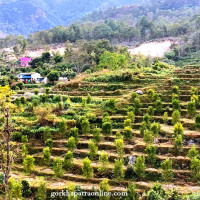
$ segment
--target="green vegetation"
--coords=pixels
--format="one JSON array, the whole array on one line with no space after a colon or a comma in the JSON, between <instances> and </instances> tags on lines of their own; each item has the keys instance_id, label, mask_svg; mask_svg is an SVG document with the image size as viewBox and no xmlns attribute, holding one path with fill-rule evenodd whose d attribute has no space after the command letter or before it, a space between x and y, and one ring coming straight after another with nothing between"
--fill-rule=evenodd
<instances>
[{"instance_id":1,"label":"green vegetation","mask_svg":"<svg viewBox=\"0 0 200 200\"><path fill-rule=\"evenodd\" d=\"M87 184L87 191L96 191L97 185L105 191L116 190L123 191L126 187L128 196L123 199L139 199L139 191L144 199L179 199L190 198L190 196L181 196L188 192L195 193L199 179L199 135L198 130L200 126L198 88L198 66L186 66L182 69L172 67L173 61L165 58L156 59L139 55L130 55L126 47L116 46L105 38L98 41L85 41L81 40L74 43L67 42L64 56L57 54L44 53L41 57L33 59L28 69L4 67L5 61L0 68L2 79L21 72L40 72L42 76L48 76L52 81L56 81L59 77L68 77L69 81L61 82L55 85L31 84L31 88L18 82L16 87L13 86L14 94L7 88L9 93L5 93L5 87L0 87L0 110L0 126L3 133L7 133L12 129L10 140L12 162L10 175L16 174L16 179L19 183L9 189L17 194L14 198L28 198L49 199L50 191L65 190L66 188L70 191L84 191ZM152 33L146 34L149 29L143 24L150 25L145 18L141 18L143 25L136 25L144 39L152 38ZM3 112L3 104L9 105L9 120L12 125L10 129L6 129L6 118ZM0 163L6 164L7 143L4 139L1 144L4 159L0 159ZM165 181L174 186L177 191L164 190ZM6 176L0 174L0 188L4 188L6 181ZM17 80L13 79L2 80L3 85L11 85ZM46 185L41 186L37 183L45 181ZM20 185L22 179L30 180ZM76 195L68 199L80 199ZM112 198L103 196L99 199L110 199ZM108 20L109 26L114 22L112 20ZM152 188L144 193L144 188ZM101 21L104 29L105 22ZM177 49L177 44L172 47ZM181 190L177 189L181 185Z\"/></svg>"},{"instance_id":2,"label":"green vegetation","mask_svg":"<svg viewBox=\"0 0 200 200\"><path fill-rule=\"evenodd\" d=\"M162 175L162 176L165 181L169 181L172 180L174 175L173 176L172 165L172 161L167 158L166 160L161 163Z\"/></svg>"},{"instance_id":3,"label":"green vegetation","mask_svg":"<svg viewBox=\"0 0 200 200\"><path fill-rule=\"evenodd\" d=\"M136 160L136 165L135 163L134 169L136 174L139 178L143 178L145 175L145 167L146 169L145 164L145 157L139 156L138 156Z\"/></svg>"},{"instance_id":4,"label":"green vegetation","mask_svg":"<svg viewBox=\"0 0 200 200\"><path fill-rule=\"evenodd\" d=\"M91 162L89 158L85 158L83 161L83 165L82 169L83 175L84 175L86 179L92 178L93 176L93 169L91 165Z\"/></svg>"},{"instance_id":5,"label":"green vegetation","mask_svg":"<svg viewBox=\"0 0 200 200\"><path fill-rule=\"evenodd\" d=\"M63 171L63 164L61 159L59 158L55 158L53 162L53 172L54 170L55 177L62 177L64 172Z\"/></svg>"}]
</instances>

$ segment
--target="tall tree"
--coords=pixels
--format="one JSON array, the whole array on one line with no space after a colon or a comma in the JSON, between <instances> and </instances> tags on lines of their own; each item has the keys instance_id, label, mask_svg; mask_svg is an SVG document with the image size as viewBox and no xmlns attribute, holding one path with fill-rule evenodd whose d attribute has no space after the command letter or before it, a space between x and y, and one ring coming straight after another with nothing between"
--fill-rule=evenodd
<instances>
[{"instance_id":1,"label":"tall tree","mask_svg":"<svg viewBox=\"0 0 200 200\"><path fill-rule=\"evenodd\" d=\"M11 113L14 106L11 102L11 97L13 94L9 87L7 86L4 87L0 86L0 111L3 116L5 120L4 121L3 127L0 131L0 137L1 141L0 146L0 163L2 171L4 175L5 195L4 199L6 200L10 199L10 192L8 182L10 177L11 165L14 158L14 152L12 151L11 138L12 129L11 120ZM15 145L16 152L18 149Z\"/></svg>"}]
</instances>

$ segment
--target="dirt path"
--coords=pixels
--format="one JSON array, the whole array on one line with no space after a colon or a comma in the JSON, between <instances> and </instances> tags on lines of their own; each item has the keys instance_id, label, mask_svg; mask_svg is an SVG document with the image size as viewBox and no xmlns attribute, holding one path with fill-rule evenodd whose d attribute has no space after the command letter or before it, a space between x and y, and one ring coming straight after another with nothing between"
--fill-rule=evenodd
<instances>
[{"instance_id":1,"label":"dirt path","mask_svg":"<svg viewBox=\"0 0 200 200\"><path fill-rule=\"evenodd\" d=\"M159 42L155 42L145 43L136 48L132 49L129 49L129 52L134 55L141 54L146 56L157 57L162 57L166 54L165 53L170 51L170 47L172 46L173 42L169 40L165 40L167 41Z\"/></svg>"}]
</instances>

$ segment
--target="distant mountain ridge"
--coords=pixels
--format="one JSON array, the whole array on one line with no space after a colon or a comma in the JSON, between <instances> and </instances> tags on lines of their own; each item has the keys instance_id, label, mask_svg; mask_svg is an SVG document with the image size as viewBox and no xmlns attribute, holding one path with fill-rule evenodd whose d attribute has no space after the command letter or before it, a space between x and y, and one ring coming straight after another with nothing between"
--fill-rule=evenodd
<instances>
[{"instance_id":1,"label":"distant mountain ridge","mask_svg":"<svg viewBox=\"0 0 200 200\"><path fill-rule=\"evenodd\" d=\"M88 13L92 12L96 10L103 9L110 7L117 6L129 5L137 3L141 4L143 0L94 0L96 1L90 0L0 0L0 31L6 34L19 34L26 35L35 31L49 29L55 26L60 25L66 25L79 19Z\"/></svg>"}]
</instances>

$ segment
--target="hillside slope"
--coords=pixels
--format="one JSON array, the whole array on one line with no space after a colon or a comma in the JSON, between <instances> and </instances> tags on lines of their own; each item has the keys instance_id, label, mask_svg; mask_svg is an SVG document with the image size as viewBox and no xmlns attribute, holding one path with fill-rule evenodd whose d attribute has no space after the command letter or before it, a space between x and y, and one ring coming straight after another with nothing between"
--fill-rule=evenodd
<instances>
[{"instance_id":1,"label":"hillside slope","mask_svg":"<svg viewBox=\"0 0 200 200\"><path fill-rule=\"evenodd\" d=\"M98 9L106 8L112 6L121 6L126 4L128 5L140 2L140 0L131 1L125 0L119 0L115 1L111 0L108 1L104 0L103 1L99 0L95 1L85 0L86 1L78 0L75 1L71 0L27 0L29 1L21 0L2 0L0 3L0 11L1 9L0 17L0 21L1 31L8 34L20 34L25 35L35 31L47 29L51 28L57 25L66 25L82 17L87 13L91 12Z\"/></svg>"}]
</instances>

